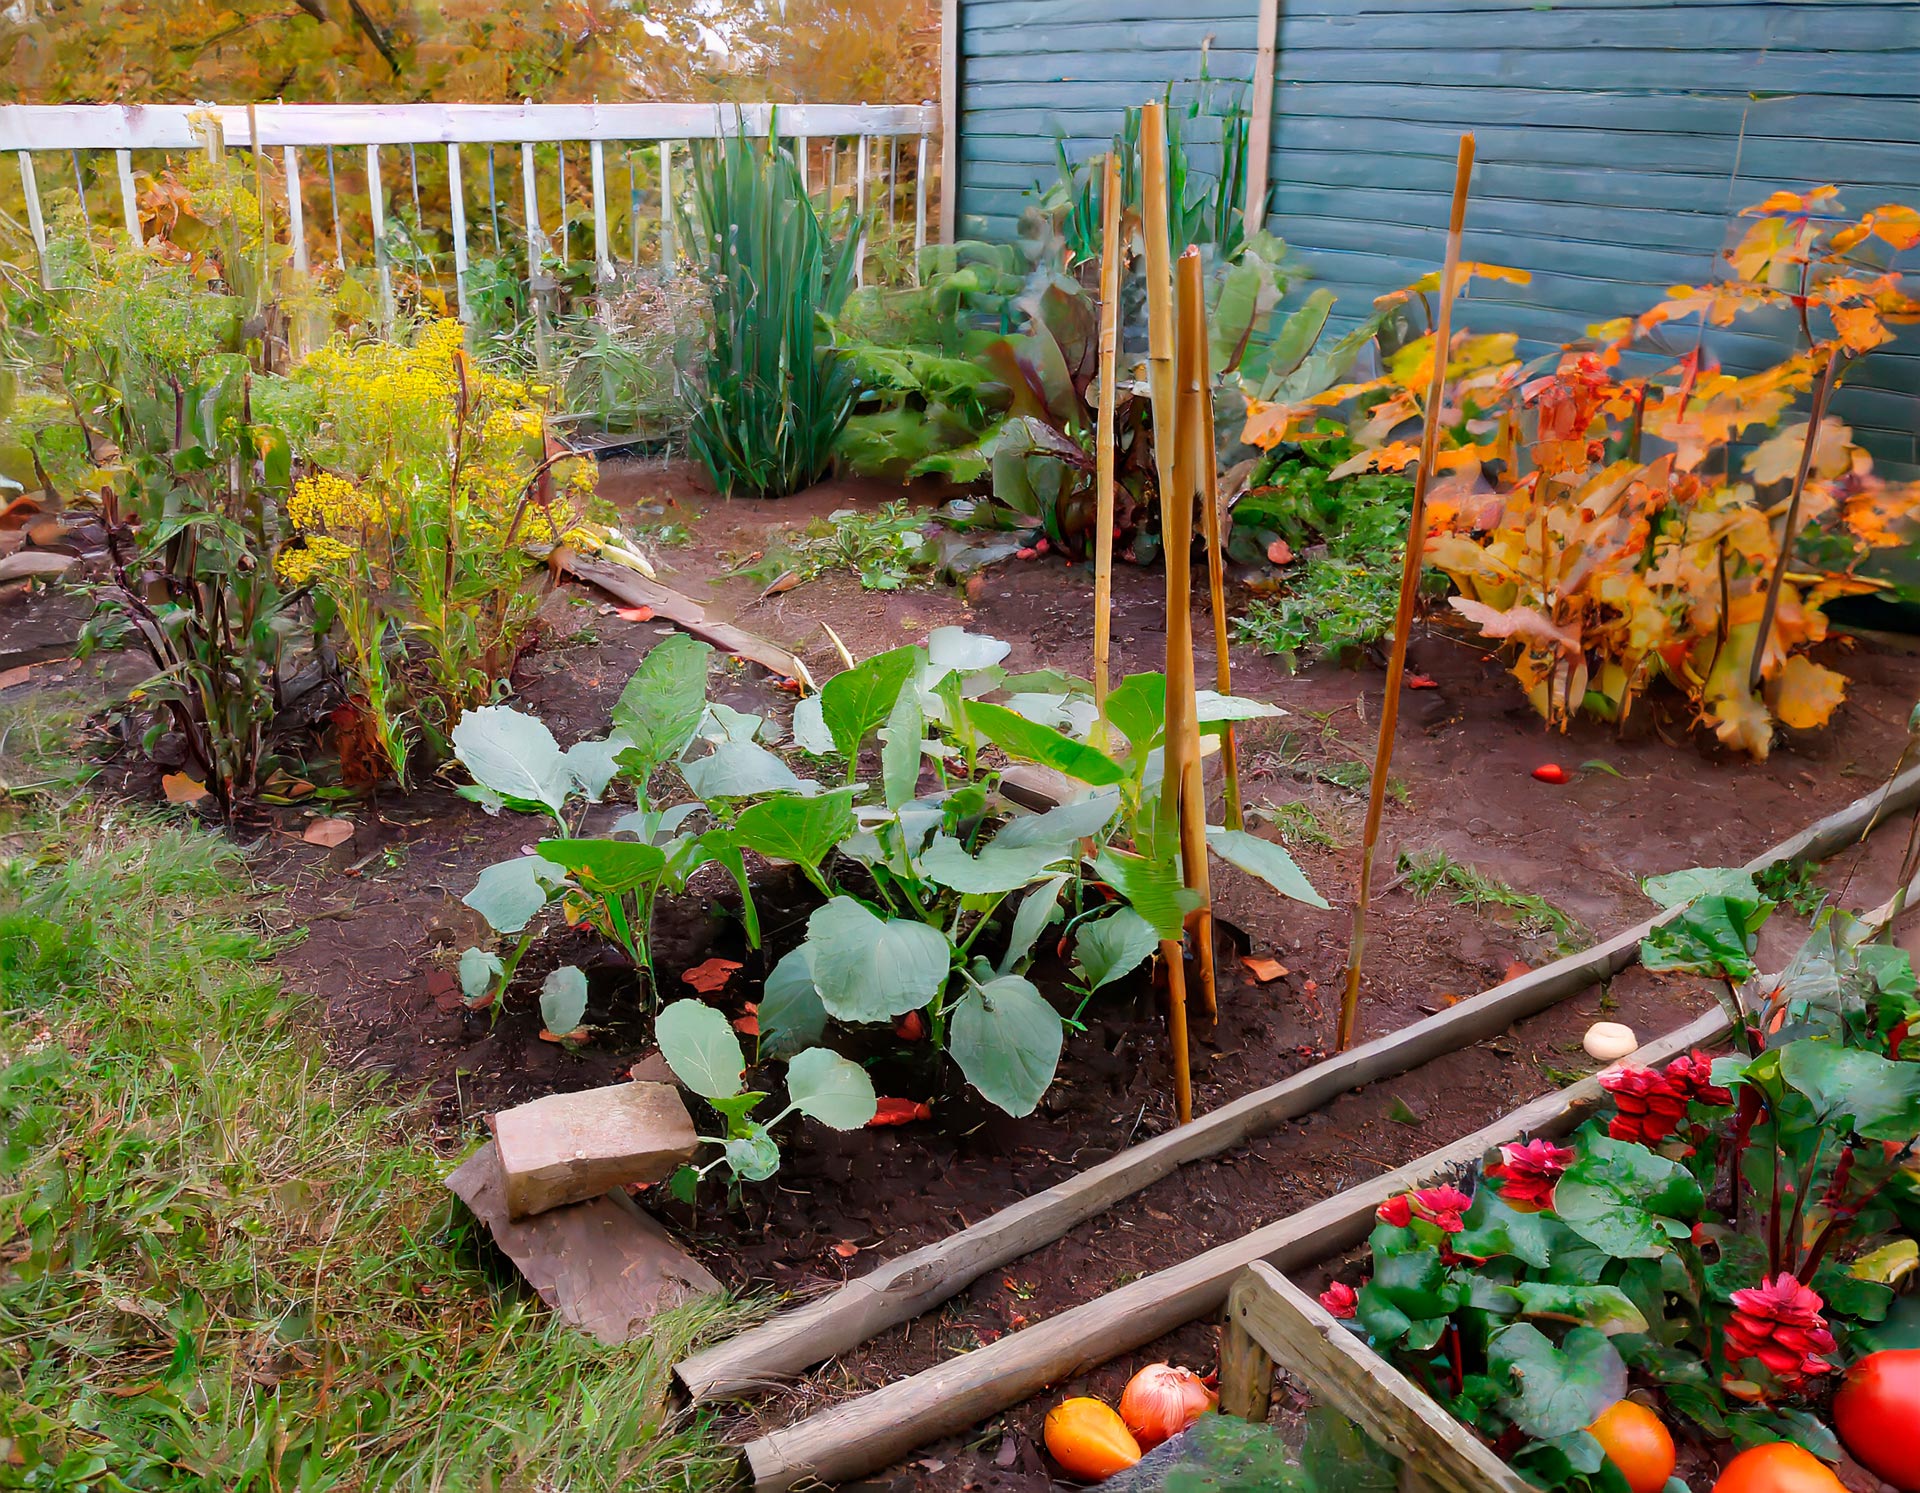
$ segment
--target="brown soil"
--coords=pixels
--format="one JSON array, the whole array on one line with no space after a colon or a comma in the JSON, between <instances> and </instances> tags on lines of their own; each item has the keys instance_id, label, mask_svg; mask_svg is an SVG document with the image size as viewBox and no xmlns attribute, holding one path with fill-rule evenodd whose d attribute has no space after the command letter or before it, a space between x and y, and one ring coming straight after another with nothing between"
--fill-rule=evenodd
<instances>
[{"instance_id":1,"label":"brown soil","mask_svg":"<svg viewBox=\"0 0 1920 1493\"><path fill-rule=\"evenodd\" d=\"M1436 851L1555 904L1590 935L1604 935L1647 914L1637 878L1690 865L1735 863L1882 782L1904 741L1920 660L1861 648L1839 661L1854 687L1830 730L1784 743L1761 765L1716 752L1679 715L1646 708L1628 733L1582 722L1563 737L1545 733L1496 659L1455 633L1422 629L1412 665L1435 684L1407 695L1381 856ZM401 1093L424 1090L450 1154L492 1110L542 1093L611 1082L647 1050L648 1019L631 970L584 934L544 939L503 1014L468 1013L459 1001L451 961L486 930L459 901L480 869L540 836L529 820L489 817L440 786L358 807L356 837L328 852L300 842L301 810L282 813L265 873L292 886L308 935L281 958L288 979L323 1002L328 1037L339 1062L388 1070ZM968 1350L1431 1150L1588 1068L1578 1037L1601 1010L1651 1036L1705 1008L1705 991L1636 970L1502 1035L1360 1092L1226 1155L1187 1167L1052 1245L986 1277L934 1315L888 1334L728 1421L741 1437ZM843 1136L809 1124L794 1137L781 1172L731 1212L717 1199L661 1212L728 1284L806 1293L844 1280L1079 1170L1172 1123L1165 1045L1151 991L1131 987L1097 1001L1039 1114L1012 1122L905 1056L877 1065L881 1091L936 1099L935 1122ZM1297 859L1335 907L1323 913L1285 901L1216 862L1216 906L1225 931L1218 1024L1195 1032L1195 1107L1202 1112L1314 1062L1330 1047L1357 858L1359 795L1378 717L1381 671L1318 666L1291 675L1273 660L1236 650L1234 687L1291 713L1241 737L1249 809L1304 803L1334 844L1293 843ZM954 622L1012 642L1011 669L1088 668L1087 568L1045 559L999 567L974 588L869 592L837 574L770 598L731 571L779 526L899 495L876 484L830 483L778 504L710 498L679 464L637 461L608 466L601 490L641 524L686 523L693 543L657 552L663 578L734 621L797 650L822 678L838 665L827 627L862 657ZM1370 925L1362 1039L1390 1032L1554 953L1555 937L1501 909L1420 897L1389 873ZM522 662L516 692L566 742L605 731L610 704L666 624L622 621L598 594L564 586L547 599L548 639ZM798 941L808 905L783 874L762 868L766 950L748 955L726 882L659 915L655 961L668 999L685 969L718 952L746 965L723 999L736 1012L753 999L767 963ZM925 1489L1046 1487L1036 1400L985 1434L930 1449L880 1482ZM1164 634L1159 574L1124 567L1114 579L1114 671L1161 668ZM589 969L592 1042L576 1050L539 1039L531 988L558 961ZM1158 1357L1211 1369L1215 1329L1200 1323L1062 1390L1115 1396L1131 1368ZM1887 834L1830 866L1856 907L1883 897L1898 847ZM730 704L784 717L792 701L755 666L717 665L712 690ZM1233 956L1275 956L1289 973L1263 986ZM1530 769L1551 759L1574 774L1560 787L1533 780Z\"/></svg>"}]
</instances>

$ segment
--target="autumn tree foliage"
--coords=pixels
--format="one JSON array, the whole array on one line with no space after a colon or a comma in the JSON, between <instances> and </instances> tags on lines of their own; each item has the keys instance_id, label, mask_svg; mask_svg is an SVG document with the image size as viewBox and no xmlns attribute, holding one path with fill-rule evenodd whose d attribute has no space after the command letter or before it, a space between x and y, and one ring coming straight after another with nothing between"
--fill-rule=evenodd
<instances>
[{"instance_id":1,"label":"autumn tree foliage","mask_svg":"<svg viewBox=\"0 0 1920 1493\"><path fill-rule=\"evenodd\" d=\"M289 102L747 101L918 102L937 94L938 10L932 0L455 0L21 0L0 13L0 102L234 102L283 98Z\"/></svg>"}]
</instances>

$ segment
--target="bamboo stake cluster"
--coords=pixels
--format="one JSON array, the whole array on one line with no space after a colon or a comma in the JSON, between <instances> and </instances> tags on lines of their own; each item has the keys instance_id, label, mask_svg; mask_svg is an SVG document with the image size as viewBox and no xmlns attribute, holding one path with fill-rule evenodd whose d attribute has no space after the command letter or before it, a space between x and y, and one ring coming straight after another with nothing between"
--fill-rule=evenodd
<instances>
[{"instance_id":1,"label":"bamboo stake cluster","mask_svg":"<svg viewBox=\"0 0 1920 1493\"><path fill-rule=\"evenodd\" d=\"M1178 839L1183 882L1199 903L1187 922L1194 941L1201 1007L1208 1017L1217 1017L1218 1004L1192 618L1192 551L1195 501L1201 504L1219 692L1230 691L1222 538L1208 336L1201 259L1192 247L1180 256L1176 284L1170 237L1164 104L1150 101L1142 111L1140 151L1148 339L1147 374L1166 574L1166 691L1161 799L1156 833L1164 844ZM1114 486L1114 411L1122 248L1119 164L1109 155L1102 176L1103 225L1096 456L1094 687L1103 741L1109 669ZM1168 985L1168 1018L1178 1119L1185 1124L1192 1115L1187 1031L1185 938L1162 940L1160 954ZM1236 745L1229 725L1223 729L1227 820L1236 829L1243 826Z\"/></svg>"},{"instance_id":2,"label":"bamboo stake cluster","mask_svg":"<svg viewBox=\"0 0 1920 1493\"><path fill-rule=\"evenodd\" d=\"M1354 904L1348 961L1336 1037L1337 1050L1345 1051L1353 1040L1357 1023L1365 929L1376 849L1390 769L1410 630L1424 556L1426 532L1426 498L1437 453L1451 329L1452 306L1457 287L1466 202L1475 150L1474 135L1464 134L1459 143L1450 222L1434 326L1433 366L1425 407L1419 462L1415 477L1395 626L1388 660L1376 752L1362 840L1362 857Z\"/></svg>"}]
</instances>

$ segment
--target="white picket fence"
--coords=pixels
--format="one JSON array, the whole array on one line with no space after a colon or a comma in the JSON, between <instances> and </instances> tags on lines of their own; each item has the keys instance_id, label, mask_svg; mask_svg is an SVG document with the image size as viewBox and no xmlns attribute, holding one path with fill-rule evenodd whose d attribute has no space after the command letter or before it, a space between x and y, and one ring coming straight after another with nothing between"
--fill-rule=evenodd
<instances>
[{"instance_id":1,"label":"white picket fence","mask_svg":"<svg viewBox=\"0 0 1920 1493\"><path fill-rule=\"evenodd\" d=\"M616 276L608 203L608 150L626 148L629 173L630 259L640 262L640 216L632 184L635 147L652 147L660 207L657 223L661 264L671 263L675 252L674 167L676 147L739 133L763 139L777 130L808 180L817 155L830 198L850 143L854 194L862 218L882 193L889 223L899 227L903 214L902 154L911 161L913 274L927 235L929 142L940 126L935 105L705 104L659 103L528 105L17 105L0 108L0 151L17 155L28 225L43 285L51 282L41 182L48 170L69 171L90 222L86 161L95 152L114 154L122 223L137 240L142 232L135 185L136 155L248 149L270 163L277 151L286 194L289 238L297 267L308 269L307 211L301 184L300 152L326 152L335 255L342 270L348 266L333 165L335 150L364 151L374 261L384 314L393 307L382 152L405 152L418 219L418 153L421 147L444 147L456 296L460 317L468 320L469 221L461 158L463 145L486 147L494 240L500 235L493 151L518 145L529 276L535 277L550 242L543 228L535 146L553 145L562 214L567 204L566 145L586 143L596 270L602 284ZM565 230L555 239L563 260L568 252Z\"/></svg>"}]
</instances>

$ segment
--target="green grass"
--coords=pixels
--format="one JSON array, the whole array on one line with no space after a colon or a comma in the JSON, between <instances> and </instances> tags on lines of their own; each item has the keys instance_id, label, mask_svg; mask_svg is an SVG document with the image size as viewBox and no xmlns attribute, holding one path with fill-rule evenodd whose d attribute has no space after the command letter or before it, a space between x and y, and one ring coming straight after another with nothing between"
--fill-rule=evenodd
<instances>
[{"instance_id":1,"label":"green grass","mask_svg":"<svg viewBox=\"0 0 1920 1493\"><path fill-rule=\"evenodd\" d=\"M1276 804L1263 804L1254 811L1269 821L1289 848L1311 847L1330 850L1340 848L1345 841L1342 830L1326 822L1313 806L1302 799Z\"/></svg>"},{"instance_id":2,"label":"green grass","mask_svg":"<svg viewBox=\"0 0 1920 1493\"><path fill-rule=\"evenodd\" d=\"M453 1160L430 1147L421 1115L369 1080L331 1069L300 1001L284 992L266 961L293 933L223 839L84 801L0 817L0 1487L79 1489L693 1489L719 1485L728 1466L705 1421L667 1409L668 1364L694 1340L742 1311L716 1299L659 1318L651 1342L608 1350L557 1323L483 1249L441 1180Z\"/></svg>"},{"instance_id":3,"label":"green grass","mask_svg":"<svg viewBox=\"0 0 1920 1493\"><path fill-rule=\"evenodd\" d=\"M1451 891L1456 904L1481 909L1496 906L1513 912L1520 932L1535 937L1552 937L1558 950L1574 949L1583 939L1585 933L1578 922L1546 899L1534 893L1523 892L1473 866L1455 860L1439 850L1412 855L1402 852L1396 867L1410 890L1421 899Z\"/></svg>"}]
</instances>

